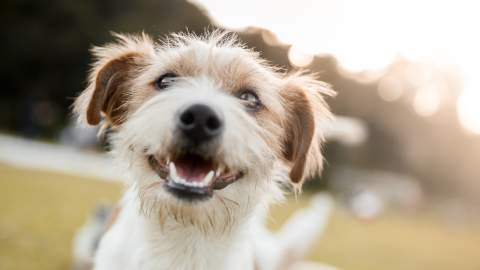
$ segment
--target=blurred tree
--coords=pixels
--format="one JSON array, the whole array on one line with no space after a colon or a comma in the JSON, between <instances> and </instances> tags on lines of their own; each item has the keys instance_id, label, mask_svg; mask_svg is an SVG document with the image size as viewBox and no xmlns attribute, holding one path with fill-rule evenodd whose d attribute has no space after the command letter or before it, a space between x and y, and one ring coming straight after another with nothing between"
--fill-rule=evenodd
<instances>
[{"instance_id":1,"label":"blurred tree","mask_svg":"<svg viewBox=\"0 0 480 270\"><path fill-rule=\"evenodd\" d=\"M48 1L44 0L33 1L21 0L17 1L4 1L0 4L3 40L0 46L2 64L0 68L3 92L0 101L0 129L16 131L28 136L39 137L51 137L67 122L71 100L85 85L85 79L90 60L89 49L92 45L99 45L111 40L110 31L131 33L145 31L155 36L187 29L194 32L200 32L210 25L210 21L199 8L185 1L167 0L160 1L150 0L129 1L123 0Z\"/></svg>"}]
</instances>

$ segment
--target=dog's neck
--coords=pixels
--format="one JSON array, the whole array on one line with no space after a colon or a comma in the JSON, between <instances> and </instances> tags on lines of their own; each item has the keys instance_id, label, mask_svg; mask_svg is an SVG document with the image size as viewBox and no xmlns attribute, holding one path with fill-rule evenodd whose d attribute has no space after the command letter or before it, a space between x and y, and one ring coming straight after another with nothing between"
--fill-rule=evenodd
<instances>
[{"instance_id":1,"label":"dog's neck","mask_svg":"<svg viewBox=\"0 0 480 270\"><path fill-rule=\"evenodd\" d=\"M219 220L211 220L204 226L185 217L170 215L161 216L153 214L147 215L141 211L141 205L138 196L129 191L124 199L122 212L116 224L105 238L124 238L115 240L116 246L110 248L117 250L111 257L123 258L119 261L127 260L123 263L114 265L115 269L199 269L225 269L226 265L238 265L238 269L253 269L253 254L249 234L253 216L246 217L230 223L228 227L220 226ZM128 252L134 250L140 251L134 259ZM105 268L96 268L100 270Z\"/></svg>"}]
</instances>

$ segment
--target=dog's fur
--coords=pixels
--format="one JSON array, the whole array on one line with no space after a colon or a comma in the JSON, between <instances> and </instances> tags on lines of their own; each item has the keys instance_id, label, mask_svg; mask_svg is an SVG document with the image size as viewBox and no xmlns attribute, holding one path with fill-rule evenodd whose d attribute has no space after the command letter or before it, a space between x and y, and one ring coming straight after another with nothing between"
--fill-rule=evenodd
<instances>
[{"instance_id":1,"label":"dog's fur","mask_svg":"<svg viewBox=\"0 0 480 270\"><path fill-rule=\"evenodd\" d=\"M321 144L323 140L321 130L317 130L319 122L329 118L330 114L322 96L334 94L327 85L303 73L286 74L264 62L258 54L239 43L233 34L218 31L200 36L189 34L174 34L157 43L144 34L139 36L118 35L115 43L92 49L96 60L90 74L88 86L75 101L74 110L81 121L94 126L102 122L115 130L111 137L112 153L131 181L121 204L122 209L116 221L102 239L95 260L95 270L146 269L230 269L266 269L257 255L254 231L258 219L270 203L283 197L282 187L292 187L296 193L306 178L320 173L322 166ZM180 144L175 125L178 112L186 106L199 103L207 105L224 118L224 131L215 142L203 145L199 151L231 172L241 172L241 178L222 189L215 190L210 198L200 201L186 201L167 192L163 187L167 180L157 174L148 158L154 156L159 163L167 162L170 156L178 154ZM237 97L243 89L253 89L263 104L255 113L245 107L245 101ZM157 89L154 82L165 73L174 73L179 77L165 89Z\"/></svg>"}]
</instances>

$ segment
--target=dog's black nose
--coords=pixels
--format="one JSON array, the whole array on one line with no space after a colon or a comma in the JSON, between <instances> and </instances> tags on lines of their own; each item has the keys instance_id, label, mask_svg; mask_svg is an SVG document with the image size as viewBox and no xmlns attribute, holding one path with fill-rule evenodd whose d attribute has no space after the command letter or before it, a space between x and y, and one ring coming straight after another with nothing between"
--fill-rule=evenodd
<instances>
[{"instance_id":1,"label":"dog's black nose","mask_svg":"<svg viewBox=\"0 0 480 270\"><path fill-rule=\"evenodd\" d=\"M221 119L213 109L206 105L200 104L196 104L188 107L182 111L179 115L178 127L185 137L195 144L202 143L214 138L220 134L223 128L223 124Z\"/></svg>"}]
</instances>

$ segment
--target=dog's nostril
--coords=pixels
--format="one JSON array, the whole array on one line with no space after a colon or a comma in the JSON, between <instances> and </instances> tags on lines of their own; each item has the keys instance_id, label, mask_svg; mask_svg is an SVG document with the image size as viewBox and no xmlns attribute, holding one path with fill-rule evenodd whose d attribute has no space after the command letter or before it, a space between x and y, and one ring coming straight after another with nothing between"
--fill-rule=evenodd
<instances>
[{"instance_id":1,"label":"dog's nostril","mask_svg":"<svg viewBox=\"0 0 480 270\"><path fill-rule=\"evenodd\" d=\"M219 129L221 125L219 119L216 117L209 117L206 122L206 127L211 131L215 131Z\"/></svg>"},{"instance_id":2,"label":"dog's nostril","mask_svg":"<svg viewBox=\"0 0 480 270\"><path fill-rule=\"evenodd\" d=\"M195 118L194 113L190 111L185 111L180 117L181 123L187 126L194 124Z\"/></svg>"}]
</instances>

